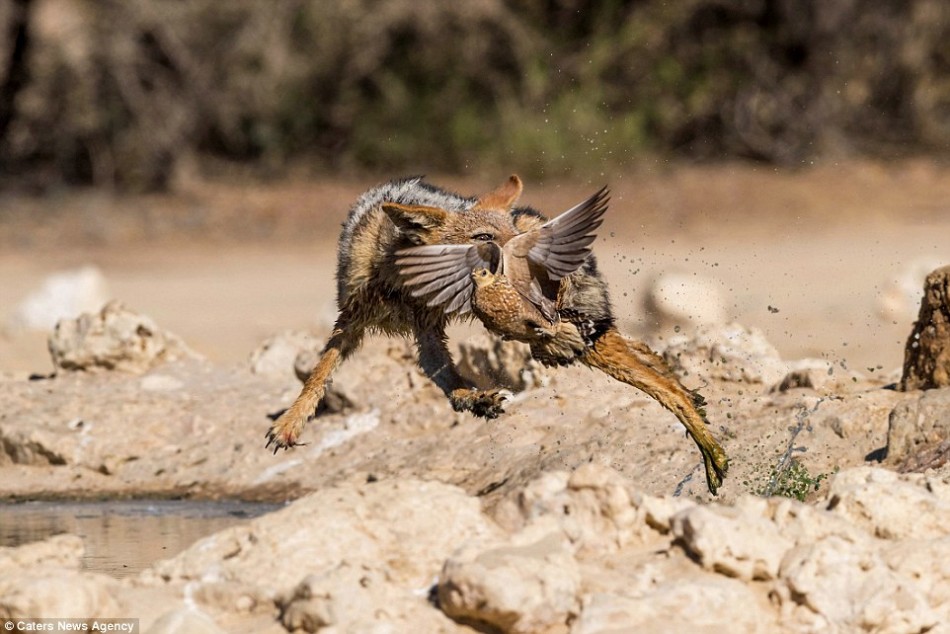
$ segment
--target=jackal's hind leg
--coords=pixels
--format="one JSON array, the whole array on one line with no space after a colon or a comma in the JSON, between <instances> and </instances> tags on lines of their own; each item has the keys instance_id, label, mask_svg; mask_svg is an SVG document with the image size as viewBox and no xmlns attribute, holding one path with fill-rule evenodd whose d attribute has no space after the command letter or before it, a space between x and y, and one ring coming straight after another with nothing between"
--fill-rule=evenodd
<instances>
[{"instance_id":1,"label":"jackal's hind leg","mask_svg":"<svg viewBox=\"0 0 950 634\"><path fill-rule=\"evenodd\" d=\"M414 330L417 343L419 365L425 373L443 392L449 399L454 411L469 411L474 415L490 419L496 418L504 412L504 403L511 397L511 393L504 389L479 390L459 375L447 346L445 333L441 330L424 329L420 327Z\"/></svg>"},{"instance_id":2,"label":"jackal's hind leg","mask_svg":"<svg viewBox=\"0 0 950 634\"><path fill-rule=\"evenodd\" d=\"M683 424L699 448L704 461L708 490L715 495L728 469L728 459L724 451L707 429L703 407L705 403L701 396L686 389L669 369L664 361L644 344L624 338L616 329L611 328L601 336L582 358L584 363L601 370L616 379L629 384L645 392L674 414Z\"/></svg>"},{"instance_id":3,"label":"jackal's hind leg","mask_svg":"<svg viewBox=\"0 0 950 634\"><path fill-rule=\"evenodd\" d=\"M266 449L274 444L274 452L281 448L288 449L296 445L305 425L315 414L317 406L324 395L328 380L340 363L359 347L363 333L362 328L355 328L347 324L347 320L341 315L318 361L293 404L274 422L266 435L267 440Z\"/></svg>"}]
</instances>

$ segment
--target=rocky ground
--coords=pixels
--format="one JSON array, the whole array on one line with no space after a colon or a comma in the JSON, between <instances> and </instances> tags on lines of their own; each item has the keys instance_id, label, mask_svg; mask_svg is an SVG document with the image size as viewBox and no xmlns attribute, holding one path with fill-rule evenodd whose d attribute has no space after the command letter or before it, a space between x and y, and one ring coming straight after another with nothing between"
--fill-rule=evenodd
<instances>
[{"instance_id":1,"label":"rocky ground","mask_svg":"<svg viewBox=\"0 0 950 634\"><path fill-rule=\"evenodd\" d=\"M310 329L278 333L269 322L255 322L271 334L230 359L132 305L114 304L31 334L23 323L10 325L0 348L11 361L0 371L0 496L6 499L160 497L289 501L287 507L209 537L131 578L120 579L81 570L82 540L70 535L0 551L0 617L139 617L144 632L742 632L950 632L950 470L946 440L950 433L950 388L899 392L901 350L917 309L881 279L848 326L850 362L839 348L818 354L788 354L790 339L801 352L842 336L836 329L844 307L827 303L804 319L793 288L743 287L729 294L729 257L688 247L686 259L699 260L708 275L653 275L634 300L619 285L632 261L603 255L623 316L635 305L652 315L651 343L707 401L711 429L732 458L729 476L717 499L707 494L699 454L674 417L642 394L585 368L548 371L527 360L523 347L494 341L474 326L453 332L459 363L477 381L508 384L516 393L505 416L489 422L453 412L442 394L417 369L409 342L374 337L337 373L327 405L303 435L307 445L274 455L262 449L269 421L293 400L303 371L328 332L323 317ZM783 261L764 266L760 274L788 280L795 268ZM23 342L49 341L50 359L39 364ZM752 313L752 302L776 325L730 321ZM218 279L191 271L194 287L206 288ZM902 330L901 341L875 341L874 334ZM316 283L325 294L333 277L328 268ZM806 339L809 318L826 326ZM28 277L6 268L13 288ZM898 233L916 255L931 253ZM722 278L714 278L714 261L727 264ZM258 318L261 308L240 315L244 322ZM842 263L842 280L858 274ZM871 310L887 315L872 325ZM626 330L646 334L629 320Z\"/></svg>"},{"instance_id":2,"label":"rocky ground","mask_svg":"<svg viewBox=\"0 0 950 634\"><path fill-rule=\"evenodd\" d=\"M760 333L731 323L669 340L662 351L681 373L703 383L713 427L732 457L730 477L716 501L706 493L698 453L673 418L656 403L588 370L548 371L529 361L522 347L474 334L461 344L459 362L475 378L505 382L518 391L505 417L486 423L455 412L417 369L408 343L374 338L337 376L328 405L306 433L309 445L275 455L261 449L268 420L293 399L298 385L292 368L307 365L320 341L306 333L286 333L264 342L243 367L217 368L148 318L112 302L100 312L61 322L49 340L56 374L0 380L0 493L9 498L158 496L297 500L284 509L204 539L179 555L124 581L78 570L82 541L69 535L0 552L0 616L139 616L146 631L471 631L542 632L678 631L807 632L820 630L902 632L939 631L950 619L950 536L950 472L941 443L950 427L950 388L910 393L820 360L783 361Z\"/></svg>"}]
</instances>

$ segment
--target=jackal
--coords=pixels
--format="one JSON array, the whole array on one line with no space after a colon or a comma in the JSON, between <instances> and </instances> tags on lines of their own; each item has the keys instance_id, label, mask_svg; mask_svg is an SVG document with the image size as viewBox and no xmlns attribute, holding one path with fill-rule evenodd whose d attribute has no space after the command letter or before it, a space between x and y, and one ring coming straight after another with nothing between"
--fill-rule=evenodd
<instances>
[{"instance_id":1,"label":"jackal","mask_svg":"<svg viewBox=\"0 0 950 634\"><path fill-rule=\"evenodd\" d=\"M455 411L468 411L477 416L493 419L502 413L507 391L499 389L479 390L458 374L448 349L445 328L459 314L460 302L440 303L406 285L399 256L423 245L476 245L488 243L503 247L514 237L542 227L547 219L531 207L515 206L523 188L520 179L515 176L483 196L464 197L430 185L418 177L397 180L375 187L362 195L348 213L339 242L337 278L338 319L319 360L294 403L274 423L267 433L267 446L274 445L276 449L293 447L323 396L328 379L338 365L358 348L366 330L415 338L420 367L446 395ZM577 361L598 369L649 394L678 417L698 445L704 460L708 488L715 494L729 465L726 455L706 429L702 398L683 387L662 359L642 343L626 339L616 329L606 285L598 272L595 257L590 253L576 270L556 280L547 291L554 303L558 319L573 326L570 337L547 337L530 341L532 355L546 365L570 365Z\"/></svg>"}]
</instances>

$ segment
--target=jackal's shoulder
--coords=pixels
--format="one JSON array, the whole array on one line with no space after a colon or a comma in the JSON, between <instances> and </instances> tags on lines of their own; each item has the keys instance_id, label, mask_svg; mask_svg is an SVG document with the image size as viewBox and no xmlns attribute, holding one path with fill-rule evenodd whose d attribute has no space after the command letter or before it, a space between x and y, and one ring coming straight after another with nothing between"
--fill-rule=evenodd
<instances>
[{"instance_id":1,"label":"jackal's shoulder","mask_svg":"<svg viewBox=\"0 0 950 634\"><path fill-rule=\"evenodd\" d=\"M385 265L399 244L399 233L382 209L388 205L399 205L415 208L429 208L442 210L450 218L463 215L475 206L477 198L463 196L432 185L419 176L412 176L393 180L376 186L363 193L351 207L344 223L339 240L337 277L338 281L338 300L349 296L355 288L363 287L371 279L398 277L396 270L387 270Z\"/></svg>"},{"instance_id":2,"label":"jackal's shoulder","mask_svg":"<svg viewBox=\"0 0 950 634\"><path fill-rule=\"evenodd\" d=\"M433 207L452 212L459 212L467 210L474 206L477 201L475 197L465 197L438 187L424 181L422 176L411 176L392 180L369 189L360 196L351 208L344 223L340 243L341 250L348 246L353 234L370 213L379 209L381 204L385 202L419 206Z\"/></svg>"}]
</instances>

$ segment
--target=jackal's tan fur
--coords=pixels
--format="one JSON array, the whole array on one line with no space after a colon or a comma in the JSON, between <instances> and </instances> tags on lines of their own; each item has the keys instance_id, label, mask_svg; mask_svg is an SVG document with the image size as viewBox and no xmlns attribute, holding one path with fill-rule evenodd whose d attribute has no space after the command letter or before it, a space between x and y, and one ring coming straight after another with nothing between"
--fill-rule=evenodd
<instances>
[{"instance_id":1,"label":"jackal's tan fur","mask_svg":"<svg viewBox=\"0 0 950 634\"><path fill-rule=\"evenodd\" d=\"M463 197L432 186L417 178L399 179L367 191L353 206L344 225L339 246L337 279L339 316L322 355L295 402L271 427L266 438L277 448L293 447L322 397L328 380L336 367L359 347L365 330L415 337L420 367L446 394L454 409L493 419L503 412L504 390L478 390L458 374L448 349L445 329L450 317L438 306L428 306L425 297L414 297L404 285L395 262L397 250L424 244L466 244L489 238L501 246L516 235L540 226L546 218L529 207L514 207L522 191L521 181L515 175L496 189L479 197ZM700 398L682 386L663 361L643 344L627 340L616 330L606 287L597 270L594 256L590 256L579 270L562 279L557 290L557 312L569 337L547 337L529 342L534 356L547 365L568 365L579 361L646 392L678 417L698 444L705 461L708 487L715 493L728 466L726 455L706 429Z\"/></svg>"}]
</instances>

